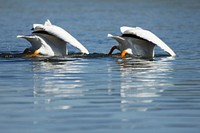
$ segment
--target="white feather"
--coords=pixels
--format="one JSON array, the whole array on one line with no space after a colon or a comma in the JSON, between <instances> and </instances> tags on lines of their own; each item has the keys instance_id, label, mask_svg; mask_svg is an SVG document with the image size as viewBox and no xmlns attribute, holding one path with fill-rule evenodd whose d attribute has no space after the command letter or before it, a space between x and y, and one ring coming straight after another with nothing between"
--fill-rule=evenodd
<instances>
[{"instance_id":1,"label":"white feather","mask_svg":"<svg viewBox=\"0 0 200 133\"><path fill-rule=\"evenodd\" d=\"M57 25L52 25L50 21L48 20L47 20L44 25L37 25L34 29L34 31L45 31L66 42L67 43L69 43L73 46L79 49L82 53L89 54L89 51L76 39L66 31L60 27L56 26Z\"/></svg>"},{"instance_id":2,"label":"white feather","mask_svg":"<svg viewBox=\"0 0 200 133\"><path fill-rule=\"evenodd\" d=\"M39 29L39 28L43 26L43 25L48 26L52 25L49 19L47 19L44 24L33 24L33 30L40 30ZM37 29L37 28L38 28L38 29Z\"/></svg>"},{"instance_id":3,"label":"white feather","mask_svg":"<svg viewBox=\"0 0 200 133\"><path fill-rule=\"evenodd\" d=\"M112 38L114 36L111 34L109 34L106 36Z\"/></svg>"},{"instance_id":4,"label":"white feather","mask_svg":"<svg viewBox=\"0 0 200 133\"><path fill-rule=\"evenodd\" d=\"M67 54L68 54L68 49L67 51L66 43L69 43L80 50L82 53L89 54L88 50L77 40L71 35L66 31L60 27L57 26L52 24L49 19L43 24L33 24L33 31L32 35L28 36L17 36L17 38L23 38L30 42L32 46L31 49L36 50L38 50L39 45L42 48L39 48L40 53L43 54L51 56L63 56Z\"/></svg>"},{"instance_id":5,"label":"white feather","mask_svg":"<svg viewBox=\"0 0 200 133\"><path fill-rule=\"evenodd\" d=\"M52 44L50 45L46 43L48 42L41 37L36 35L18 35L17 38L21 38L25 39L31 43L32 47L29 48L32 52L36 50L37 50L41 53L40 54L51 56L63 56L63 53L65 56L66 51L65 53L58 51L58 52L51 47L49 47L53 45Z\"/></svg>"},{"instance_id":6,"label":"white feather","mask_svg":"<svg viewBox=\"0 0 200 133\"><path fill-rule=\"evenodd\" d=\"M44 25L49 26L51 26L52 25L49 19L47 19L44 24Z\"/></svg>"},{"instance_id":7,"label":"white feather","mask_svg":"<svg viewBox=\"0 0 200 133\"><path fill-rule=\"evenodd\" d=\"M172 49L165 43L154 34L151 32L147 30L145 30L139 27L134 28L132 27L130 27L124 26L120 28L121 32L124 34L132 34L142 38L148 41L153 43L154 44L158 46L162 49L167 52L172 56L176 56L176 55Z\"/></svg>"}]
</instances>

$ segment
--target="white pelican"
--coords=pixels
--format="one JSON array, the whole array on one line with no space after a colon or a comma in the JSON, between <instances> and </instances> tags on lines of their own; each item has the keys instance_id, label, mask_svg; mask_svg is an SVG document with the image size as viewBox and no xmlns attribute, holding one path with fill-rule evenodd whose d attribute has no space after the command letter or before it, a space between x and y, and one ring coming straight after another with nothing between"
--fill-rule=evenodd
<instances>
[{"instance_id":1,"label":"white pelican","mask_svg":"<svg viewBox=\"0 0 200 133\"><path fill-rule=\"evenodd\" d=\"M120 36L114 36L110 34L108 34L108 37L110 37L116 40L119 44L118 46L113 46L108 54L111 55L114 50L117 49L120 51L121 51L121 57L123 57L127 54L130 54L134 56L145 58L153 58L154 56L154 48L156 45L160 47L162 49L167 52L172 56L174 56L176 55L171 48L166 45L168 44L166 44L154 34L151 32L147 30L145 30L139 27L134 27L136 28L124 26L120 28L122 35Z\"/></svg>"},{"instance_id":2,"label":"white pelican","mask_svg":"<svg viewBox=\"0 0 200 133\"><path fill-rule=\"evenodd\" d=\"M64 56L68 54L67 45L67 43L69 43L73 46L79 49L82 53L89 54L88 50L77 40L65 30L55 25L51 24L52 23L48 20L43 24L33 24L33 26L32 31L33 29L32 35L18 35L17 38L23 38L30 42L32 46L26 49L25 50L24 52L30 51L34 54L31 56L36 56L39 54L50 56Z\"/></svg>"}]
</instances>

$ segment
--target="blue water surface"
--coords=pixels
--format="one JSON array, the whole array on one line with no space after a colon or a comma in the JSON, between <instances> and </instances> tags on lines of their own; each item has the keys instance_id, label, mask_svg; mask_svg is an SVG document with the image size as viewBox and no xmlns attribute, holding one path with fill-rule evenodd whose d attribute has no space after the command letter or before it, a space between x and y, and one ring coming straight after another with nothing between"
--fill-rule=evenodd
<instances>
[{"instance_id":1,"label":"blue water surface","mask_svg":"<svg viewBox=\"0 0 200 133\"><path fill-rule=\"evenodd\" d=\"M52 0L36 0L32 1L22 0L0 0L0 28L0 128L0 132L5 133L13 133L17 132L22 133L58 133L62 132L79 133L86 133L90 132L97 133L103 132L112 133L131 133L135 132L140 133L153 133L157 132L164 133L199 133L200 129L200 43L200 25L199 21L200 15L200 4L199 0L175 0L171 1L161 0L80 0L67 1L61 0L56 1ZM47 19L66 30L79 40L92 54L85 56L78 55L78 50L69 45L68 46L71 55L64 57L54 57L26 58L20 55L25 48L31 46L28 42L15 38L20 34L24 35L31 34L32 23L42 23ZM177 57L167 57L165 52L158 48L155 49L156 56L153 61L128 57L123 59L116 56L118 52L114 52L115 56L108 56L107 53L112 46L117 44L117 42L107 37L108 33L120 35L119 27L124 25L131 26L138 26L150 30L157 35L171 47L176 53Z\"/></svg>"}]
</instances>

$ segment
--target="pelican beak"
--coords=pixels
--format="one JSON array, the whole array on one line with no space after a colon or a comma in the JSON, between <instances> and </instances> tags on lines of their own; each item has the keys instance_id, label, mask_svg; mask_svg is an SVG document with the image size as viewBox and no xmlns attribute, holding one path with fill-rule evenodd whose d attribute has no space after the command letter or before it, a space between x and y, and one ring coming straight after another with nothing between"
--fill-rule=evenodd
<instances>
[{"instance_id":1,"label":"pelican beak","mask_svg":"<svg viewBox=\"0 0 200 133\"><path fill-rule=\"evenodd\" d=\"M39 50L35 50L32 56L35 57L39 55Z\"/></svg>"},{"instance_id":2,"label":"pelican beak","mask_svg":"<svg viewBox=\"0 0 200 133\"><path fill-rule=\"evenodd\" d=\"M128 53L127 52L126 50L123 50L120 56L121 58L126 57L124 56Z\"/></svg>"},{"instance_id":3,"label":"pelican beak","mask_svg":"<svg viewBox=\"0 0 200 133\"><path fill-rule=\"evenodd\" d=\"M24 52L25 55L26 53L25 57L37 57L39 54L39 50L35 50L31 55L30 52L32 52L28 49L25 49Z\"/></svg>"}]
</instances>

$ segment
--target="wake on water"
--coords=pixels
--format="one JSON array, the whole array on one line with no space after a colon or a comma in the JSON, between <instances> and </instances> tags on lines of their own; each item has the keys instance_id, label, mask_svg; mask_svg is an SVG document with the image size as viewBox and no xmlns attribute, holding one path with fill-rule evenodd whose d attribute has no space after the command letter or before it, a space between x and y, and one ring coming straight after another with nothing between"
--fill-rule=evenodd
<instances>
[{"instance_id":1,"label":"wake on water","mask_svg":"<svg viewBox=\"0 0 200 133\"><path fill-rule=\"evenodd\" d=\"M30 54L26 54L16 51L11 51L9 52L0 52L0 58L19 58L36 59L42 61L58 62L59 61L71 61L77 58L77 59L80 58L92 59L99 58L111 58L109 57L117 58L121 58L120 55L120 53L118 53L110 55L103 53L93 53L89 54L75 53L68 53L70 54L62 57L58 57L54 56L54 57L45 56L41 55L42 56L32 57L28 55ZM153 60L156 58L165 57L171 57L167 54L156 54L154 58L154 59L142 59L144 60L152 61ZM124 60L125 58L131 58L140 59L142 58L135 57L130 55L126 55L126 57L124 58L123 56Z\"/></svg>"}]
</instances>

